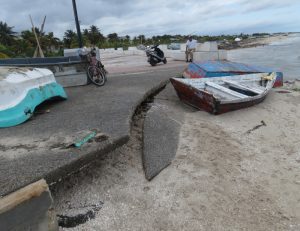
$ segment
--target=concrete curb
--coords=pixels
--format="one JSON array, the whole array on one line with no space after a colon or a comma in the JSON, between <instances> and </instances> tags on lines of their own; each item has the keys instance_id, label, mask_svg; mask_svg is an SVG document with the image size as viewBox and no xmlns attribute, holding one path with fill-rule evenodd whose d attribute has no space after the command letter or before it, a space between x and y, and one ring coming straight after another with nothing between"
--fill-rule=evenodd
<instances>
[{"instance_id":1,"label":"concrete curb","mask_svg":"<svg viewBox=\"0 0 300 231\"><path fill-rule=\"evenodd\" d=\"M103 147L99 147L97 150L91 151L81 156L77 159L69 163L50 172L43 176L43 177L47 182L51 187L56 182L61 180L68 176L69 176L78 171L83 167L87 165L93 161L96 158L106 153L108 153L123 145L127 143L129 139L129 135L127 135L120 137L120 138L113 141L106 145L103 145Z\"/></svg>"},{"instance_id":2,"label":"concrete curb","mask_svg":"<svg viewBox=\"0 0 300 231\"><path fill-rule=\"evenodd\" d=\"M78 170L91 162L96 158L106 153L108 153L120 147L128 142L130 137L130 132L133 120L133 116L135 115L136 110L147 98L156 93L161 89L165 87L169 80L164 80L156 86L147 91L141 99L133 106L128 118L128 125L129 129L128 134L117 139L108 144L101 148L94 151L90 152L66 165L62 169L61 167L50 172L46 175L42 177L46 179L46 181L50 185L63 177L60 176L70 176L73 172L77 172Z\"/></svg>"}]
</instances>

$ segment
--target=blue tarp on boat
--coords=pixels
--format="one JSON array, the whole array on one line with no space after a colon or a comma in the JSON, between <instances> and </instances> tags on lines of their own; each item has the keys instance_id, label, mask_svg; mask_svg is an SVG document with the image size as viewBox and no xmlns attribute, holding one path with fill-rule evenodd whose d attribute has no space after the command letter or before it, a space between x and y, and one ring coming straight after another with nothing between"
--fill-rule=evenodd
<instances>
[{"instance_id":1,"label":"blue tarp on boat","mask_svg":"<svg viewBox=\"0 0 300 231\"><path fill-rule=\"evenodd\" d=\"M248 74L255 73L272 72L276 72L276 81L273 87L278 87L283 85L283 73L279 71L275 70L271 68L245 64L241 63L226 61L206 61L202 62L196 62L189 64L183 73L183 77L188 78L203 78L227 76L233 75Z\"/></svg>"}]
</instances>

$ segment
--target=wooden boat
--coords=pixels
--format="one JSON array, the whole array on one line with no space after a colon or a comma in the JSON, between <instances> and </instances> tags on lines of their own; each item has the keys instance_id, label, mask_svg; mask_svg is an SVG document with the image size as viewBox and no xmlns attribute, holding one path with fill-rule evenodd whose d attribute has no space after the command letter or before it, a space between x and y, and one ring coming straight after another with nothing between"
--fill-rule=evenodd
<instances>
[{"instance_id":1,"label":"wooden boat","mask_svg":"<svg viewBox=\"0 0 300 231\"><path fill-rule=\"evenodd\" d=\"M171 78L170 80L177 93L178 97L184 102L194 107L208 112L214 114L220 114L231 111L251 106L259 103L263 101L274 84L276 79L276 73L263 73L242 75L228 76L209 78L190 79L178 78Z\"/></svg>"},{"instance_id":2,"label":"wooden boat","mask_svg":"<svg viewBox=\"0 0 300 231\"><path fill-rule=\"evenodd\" d=\"M0 67L0 128L14 126L24 122L32 116L36 106L47 100L57 97L64 99L67 98L65 91L60 85L56 83L53 73L49 69L33 68Z\"/></svg>"},{"instance_id":3,"label":"wooden boat","mask_svg":"<svg viewBox=\"0 0 300 231\"><path fill-rule=\"evenodd\" d=\"M185 69L182 75L183 78L204 78L219 77L226 76L239 75L259 73L267 73L276 72L276 79L273 87L279 87L283 86L283 73L275 70L271 68L245 64L241 63L233 62L225 60L219 60L215 61L209 60L211 61L196 62L190 63Z\"/></svg>"}]
</instances>

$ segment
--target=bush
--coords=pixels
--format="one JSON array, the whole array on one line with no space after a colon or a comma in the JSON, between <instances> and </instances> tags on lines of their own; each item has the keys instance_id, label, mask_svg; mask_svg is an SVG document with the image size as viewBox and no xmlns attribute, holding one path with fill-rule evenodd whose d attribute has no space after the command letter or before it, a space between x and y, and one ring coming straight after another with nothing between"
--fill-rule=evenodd
<instances>
[{"instance_id":1,"label":"bush","mask_svg":"<svg viewBox=\"0 0 300 231\"><path fill-rule=\"evenodd\" d=\"M1 52L0 53L0 59L10 58L9 57L9 56Z\"/></svg>"}]
</instances>

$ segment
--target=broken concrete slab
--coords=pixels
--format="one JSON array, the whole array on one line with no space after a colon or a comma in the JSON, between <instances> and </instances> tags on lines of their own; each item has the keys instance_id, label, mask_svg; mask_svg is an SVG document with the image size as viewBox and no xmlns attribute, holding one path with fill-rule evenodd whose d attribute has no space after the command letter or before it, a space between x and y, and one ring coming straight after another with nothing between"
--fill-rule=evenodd
<instances>
[{"instance_id":1,"label":"broken concrete slab","mask_svg":"<svg viewBox=\"0 0 300 231\"><path fill-rule=\"evenodd\" d=\"M176 98L175 92L169 83L165 90L155 97L155 102L147 113L144 123L144 131L143 140L144 144L143 151L143 162L146 179L150 180L158 174L171 163L176 154L179 136L179 133L184 116L184 111L171 103L167 104L164 100L164 94L174 91L170 94ZM178 100L176 100L176 105Z\"/></svg>"}]
</instances>

